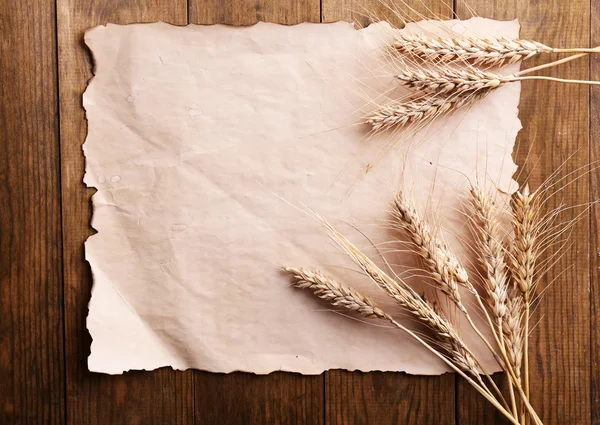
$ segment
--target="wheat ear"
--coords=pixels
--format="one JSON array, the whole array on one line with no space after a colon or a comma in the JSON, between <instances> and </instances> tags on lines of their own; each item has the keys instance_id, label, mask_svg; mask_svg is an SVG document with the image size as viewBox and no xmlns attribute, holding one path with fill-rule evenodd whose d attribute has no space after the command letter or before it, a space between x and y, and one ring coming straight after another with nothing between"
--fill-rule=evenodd
<instances>
[{"instance_id":1,"label":"wheat ear","mask_svg":"<svg viewBox=\"0 0 600 425\"><path fill-rule=\"evenodd\" d=\"M565 83L596 85L600 84L600 81L576 80L571 80L538 75L534 76L523 76L514 74L510 75L502 75L474 68L460 68L440 67L437 69L427 69L423 68L419 69L408 68L401 71L395 76L401 85L432 94L465 93L482 92L480 91L490 92L507 83L529 80L546 80Z\"/></svg>"},{"instance_id":2,"label":"wheat ear","mask_svg":"<svg viewBox=\"0 0 600 425\"><path fill-rule=\"evenodd\" d=\"M477 257L484 269L483 280L483 285L486 295L487 304L496 322L499 347L505 360L512 364L517 379L519 379L519 368L515 364L516 334L513 329L514 321L511 315L508 319L511 327L507 330L504 329L504 320L507 314L507 303L508 283L507 268L505 260L506 254L500 233L500 225L495 214L494 203L491 196L476 186L472 186L469 192L472 207L474 230L477 241ZM512 379L509 383L510 397L514 416L518 414ZM504 335L509 337L509 347L506 347Z\"/></svg>"},{"instance_id":3,"label":"wheat ear","mask_svg":"<svg viewBox=\"0 0 600 425\"><path fill-rule=\"evenodd\" d=\"M521 381L521 371L523 356L523 345L524 339L522 323L523 313L523 298L517 293L516 288L513 288L514 293L507 299L506 308L507 312L504 323L503 330L507 353L517 379Z\"/></svg>"},{"instance_id":4,"label":"wheat ear","mask_svg":"<svg viewBox=\"0 0 600 425\"><path fill-rule=\"evenodd\" d=\"M393 43L393 47L402 54L415 56L424 60L440 62L457 62L462 61L485 66L502 66L530 58L541 53L549 53L555 50L537 41L512 38L485 38L467 37L457 38L433 37L422 34L403 34Z\"/></svg>"},{"instance_id":5,"label":"wheat ear","mask_svg":"<svg viewBox=\"0 0 600 425\"><path fill-rule=\"evenodd\" d=\"M474 185L470 190L474 227L477 238L477 256L484 269L484 288L487 294L488 307L500 324L506 313L506 305L508 286L507 266L505 260L505 251L500 233L500 225L495 214L493 198Z\"/></svg>"},{"instance_id":6,"label":"wheat ear","mask_svg":"<svg viewBox=\"0 0 600 425\"><path fill-rule=\"evenodd\" d=\"M450 63L457 62L467 62L481 66L502 66L528 59L538 54L551 53L579 53L586 54L598 52L598 48L587 48L561 49L553 48L536 41L513 38L488 38L466 37L454 38L430 36L422 34L403 34L392 44L393 48L402 54L417 57L426 61Z\"/></svg>"},{"instance_id":7,"label":"wheat ear","mask_svg":"<svg viewBox=\"0 0 600 425\"><path fill-rule=\"evenodd\" d=\"M302 289L308 288L313 290L316 296L328 301L335 306L340 306L356 312L367 318L374 318L389 319L391 318L378 307L373 300L368 297L361 294L352 287L345 286L338 282L325 276L319 270L311 270L300 268L293 268L287 267L283 269L294 276L293 286Z\"/></svg>"},{"instance_id":8,"label":"wheat ear","mask_svg":"<svg viewBox=\"0 0 600 425\"><path fill-rule=\"evenodd\" d=\"M514 241L512 248L512 261L511 276L516 286L522 294L524 306L523 319L523 370L525 395L529 398L529 369L528 342L530 307L531 294L535 278L535 267L539 252L539 234L541 230L539 220L539 208L537 204L536 192L530 193L527 186L516 192L511 203L513 217Z\"/></svg>"},{"instance_id":9,"label":"wheat ear","mask_svg":"<svg viewBox=\"0 0 600 425\"><path fill-rule=\"evenodd\" d=\"M420 216L416 210L400 191L395 196L395 210L400 228L407 231L417 251L424 261L429 272L433 275L435 284L450 300L454 302L461 311L466 312L466 309L462 303L459 291L459 283L473 291L472 287L468 283L468 276L467 272L447 246L437 237L433 233L427 224Z\"/></svg>"}]
</instances>

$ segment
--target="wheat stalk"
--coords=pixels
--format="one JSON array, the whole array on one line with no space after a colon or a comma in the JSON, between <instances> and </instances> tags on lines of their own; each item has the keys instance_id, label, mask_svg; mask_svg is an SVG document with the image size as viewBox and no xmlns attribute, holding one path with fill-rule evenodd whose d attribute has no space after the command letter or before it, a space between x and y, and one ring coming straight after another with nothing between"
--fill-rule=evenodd
<instances>
[{"instance_id":1,"label":"wheat stalk","mask_svg":"<svg viewBox=\"0 0 600 425\"><path fill-rule=\"evenodd\" d=\"M437 321L443 326L434 328L436 338L448 339L447 343L442 343L450 358L443 355L424 340L417 334L395 320L376 305L374 301L355 290L325 276L316 270L287 267L283 269L294 276L293 286L304 289L309 288L313 290L317 296L337 306L341 306L357 312L366 317L386 320L399 329L405 332L421 344L461 376L500 411L513 425L520 425L516 417L506 410L487 388L479 376L475 364L475 360L458 335L451 325L443 325L445 319L440 317ZM471 373L478 382L466 374ZM426 300L419 298L414 299L420 299L423 303L427 304ZM433 308L429 307L435 313ZM442 333L438 332L443 329Z\"/></svg>"},{"instance_id":2,"label":"wheat stalk","mask_svg":"<svg viewBox=\"0 0 600 425\"><path fill-rule=\"evenodd\" d=\"M434 331L434 335L438 341L439 345L461 370L477 375L478 373L475 359L452 324L445 319L441 312L433 306L424 298L417 296L411 291L406 289L401 285L397 285L399 290L394 292L392 296L399 304ZM315 270L286 267L285 271L295 276L293 286L303 289L308 288L312 289L317 296L328 301L335 306L340 306L359 313L365 317L385 319L392 322L393 318L378 307L372 299L361 294L351 287L345 286ZM375 267L369 265L363 269L369 274L379 280L382 272ZM365 264L371 263L369 259Z\"/></svg>"},{"instance_id":3,"label":"wheat stalk","mask_svg":"<svg viewBox=\"0 0 600 425\"><path fill-rule=\"evenodd\" d=\"M524 76L516 74L506 75L502 75L491 72L478 69L473 67L463 68L438 67L438 69L419 68L419 69L407 68L399 72L395 77L401 85L431 94L468 93L485 91L489 92L498 88L507 83L529 80L545 80L566 83L576 84L599 85L600 81L576 80L557 78L539 75L533 76Z\"/></svg>"},{"instance_id":4,"label":"wheat stalk","mask_svg":"<svg viewBox=\"0 0 600 425\"><path fill-rule=\"evenodd\" d=\"M373 131L380 131L394 127L401 127L411 125L423 125L437 117L455 112L463 107L474 103L482 99L498 88L507 83L529 80L547 80L565 83L598 85L599 81L571 80L542 76L522 76L515 74L505 76L472 68L466 69L443 68L439 70L431 69L406 69L401 71L395 76L402 86L417 90L426 95L419 99L406 102L393 102L377 110L366 117L363 123L371 125Z\"/></svg>"},{"instance_id":5,"label":"wheat stalk","mask_svg":"<svg viewBox=\"0 0 600 425\"><path fill-rule=\"evenodd\" d=\"M581 53L585 54L597 52L597 48L556 49L533 40L527 40L515 38L489 38L467 37L456 38L433 36L422 34L402 34L392 45L395 50L402 54L417 57L425 61L449 63L458 62L466 62L481 66L503 66L528 59L539 54L550 53Z\"/></svg>"},{"instance_id":6,"label":"wheat stalk","mask_svg":"<svg viewBox=\"0 0 600 425\"><path fill-rule=\"evenodd\" d=\"M471 191L472 203L475 210L474 221L478 223L482 260L487 265L488 289L493 301L489 306L499 325L497 330L479 294L470 282L467 272L450 250L431 230L415 209L400 192L395 197L396 211L401 228L409 232L415 249L423 259L437 286L464 314L471 326L488 347L510 378L512 413L501 393L463 340L458 330L436 305L420 295L398 276L392 278L326 221L316 215L336 243L369 278L404 310L430 330L435 338L436 344L434 348L409 329L400 324L376 305L372 299L314 270L286 268L295 278L294 286L300 288L310 288L321 298L367 317L386 320L415 338L429 350L465 378L513 423L523 425L519 420L519 412L516 404L515 391L522 401L522 405L536 425L543 424L529 402L526 385L524 391L521 385L521 363L527 373L527 307L519 275L514 280L511 292L506 297L498 292L498 287L506 287L506 269L503 258L505 251L500 241L499 228L493 213L493 203L488 195L473 187ZM537 205L534 195L525 190L517 194L513 203L513 226L520 226L532 232L539 232L544 223L537 223ZM459 285L464 286L474 294L487 320L501 353L501 359L476 326L460 298ZM530 252L526 242L514 242L512 251L522 250ZM523 261L521 256L513 252L511 266ZM493 386L488 387L479 374L481 370ZM500 398L496 397L489 388L493 388ZM534 251L532 258L536 258L538 254ZM536 247L537 237L532 243Z\"/></svg>"},{"instance_id":7,"label":"wheat stalk","mask_svg":"<svg viewBox=\"0 0 600 425\"><path fill-rule=\"evenodd\" d=\"M463 61L485 66L502 66L520 61L542 53L552 53L554 49L536 41L511 38L488 38L466 37L459 38L433 37L422 34L403 34L393 43L393 47L399 52L403 54L416 56L426 61L451 62Z\"/></svg>"},{"instance_id":8,"label":"wheat stalk","mask_svg":"<svg viewBox=\"0 0 600 425\"><path fill-rule=\"evenodd\" d=\"M523 320L523 368L525 394L529 399L529 368L528 345L530 302L535 276L535 267L539 252L539 246L541 227L539 220L539 208L535 192L531 193L526 185L522 190L517 191L513 197L511 204L513 217L514 241L512 248L512 264L511 273L513 281L522 295L524 307Z\"/></svg>"},{"instance_id":9,"label":"wheat stalk","mask_svg":"<svg viewBox=\"0 0 600 425\"><path fill-rule=\"evenodd\" d=\"M390 296L395 299L398 304L431 329L436 335L440 344L463 370L476 372L477 368L475 359L461 338L454 326L434 307L418 294L405 282L399 278L393 279L374 263L353 244L326 221L321 219L323 224L328 230L336 242L342 249L361 269L374 283Z\"/></svg>"},{"instance_id":10,"label":"wheat stalk","mask_svg":"<svg viewBox=\"0 0 600 425\"><path fill-rule=\"evenodd\" d=\"M530 77L504 76L494 73L473 68L448 68L444 67L439 69L416 68L408 68L400 71L395 77L403 86L432 94L465 93L479 91L491 91L507 83Z\"/></svg>"},{"instance_id":11,"label":"wheat stalk","mask_svg":"<svg viewBox=\"0 0 600 425\"><path fill-rule=\"evenodd\" d=\"M518 342L516 338L517 334L514 329L515 321L512 315L508 315L509 329L504 329L504 319L508 313L515 313L512 309L508 311L507 304L508 282L507 269L505 259L505 251L500 233L500 225L495 214L494 203L491 197L476 186L471 186L469 193L472 207L474 229L477 240L476 255L484 269L483 280L483 287L487 295L487 304L494 317L498 329L496 335L499 347L505 360L513 367L516 381L520 379L520 363L516 367L515 353ZM518 415L518 411L512 382L509 382L510 397L514 414ZM520 320L517 324L517 330L520 331ZM505 343L505 339L509 340L508 349Z\"/></svg>"},{"instance_id":12,"label":"wheat stalk","mask_svg":"<svg viewBox=\"0 0 600 425\"><path fill-rule=\"evenodd\" d=\"M511 204L513 216L513 227L515 235L512 251L512 277L524 297L528 302L534 281L535 266L538 254L538 239L540 230L538 220L539 216L535 193L530 193L527 187L516 192L514 196Z\"/></svg>"}]
</instances>

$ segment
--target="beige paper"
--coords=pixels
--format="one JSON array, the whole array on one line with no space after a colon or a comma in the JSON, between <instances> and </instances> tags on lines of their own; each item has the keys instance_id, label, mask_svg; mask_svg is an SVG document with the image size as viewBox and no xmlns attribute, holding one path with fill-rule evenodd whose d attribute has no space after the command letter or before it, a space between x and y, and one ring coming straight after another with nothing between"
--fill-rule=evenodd
<instances>
[{"instance_id":1,"label":"beige paper","mask_svg":"<svg viewBox=\"0 0 600 425\"><path fill-rule=\"evenodd\" d=\"M393 30L384 22L356 31L349 22L330 24L303 24L291 27L262 23L250 27L204 26L175 27L164 23L98 27L87 32L85 39L95 58L95 75L83 97L90 129L84 146L86 165L85 184L96 188L92 226L99 232L86 242L86 257L91 265L94 281L87 322L93 340L89 362L89 370L114 374L133 369L151 369L166 366L224 372L239 370L262 373L281 370L315 374L333 368L436 374L446 371L444 365L407 337L382 323L367 321L336 312L310 294L289 287L289 278L279 271L280 265L317 266L327 273L370 294L395 313L394 307L329 241L323 229L306 212L309 208L324 216L373 256L369 241L351 227L356 224L376 245L393 237L383 224L389 217L393 189L404 188L422 209L436 213L447 230L444 237L461 253L456 238L467 233L457 193L462 195L468 179L489 175L504 191L510 189L515 168L510 155L519 125L517 114L520 89L517 83L504 86L476 106L420 133L415 137L385 135L367 140L367 126L354 124L370 98L395 86L390 72L382 63L381 47L389 43ZM405 30L517 37L518 23L475 19L463 22L410 24ZM459 325L478 353L482 349L463 322ZM399 254L393 263L410 264L411 259ZM378 153L391 144L384 156Z\"/></svg>"}]
</instances>

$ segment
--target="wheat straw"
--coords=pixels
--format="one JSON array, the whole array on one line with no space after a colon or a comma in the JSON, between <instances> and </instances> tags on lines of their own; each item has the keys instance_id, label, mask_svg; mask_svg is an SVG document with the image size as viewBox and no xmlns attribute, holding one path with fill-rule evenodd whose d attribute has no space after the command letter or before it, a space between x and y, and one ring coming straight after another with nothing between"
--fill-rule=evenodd
<instances>
[{"instance_id":1,"label":"wheat straw","mask_svg":"<svg viewBox=\"0 0 600 425\"><path fill-rule=\"evenodd\" d=\"M578 57L591 53L597 53L600 48L583 48L563 49L553 48L536 41L511 38L487 38L467 37L455 38L432 36L421 34L402 34L392 45L395 50L402 54L419 58L425 61L437 63L443 63L466 62L474 65L491 67L495 66L499 67L528 59L539 54L554 53L579 53Z\"/></svg>"},{"instance_id":2,"label":"wheat straw","mask_svg":"<svg viewBox=\"0 0 600 425\"><path fill-rule=\"evenodd\" d=\"M525 188L516 192L512 200L513 226L515 235L512 250L512 263L511 274L516 286L523 296L524 310L523 316L524 322L523 327L523 368L525 394L529 399L529 375L528 342L530 306L530 298L535 278L535 264L538 256L540 229L536 192L530 193L527 185Z\"/></svg>"},{"instance_id":3,"label":"wheat straw","mask_svg":"<svg viewBox=\"0 0 600 425\"><path fill-rule=\"evenodd\" d=\"M392 46L402 54L415 56L428 61L452 63L460 61L469 62L475 65L492 66L502 66L530 58L538 54L553 52L554 49L536 41L528 40L504 38L482 38L470 37L456 38L432 37L421 34L402 34Z\"/></svg>"},{"instance_id":4,"label":"wheat straw","mask_svg":"<svg viewBox=\"0 0 600 425\"><path fill-rule=\"evenodd\" d=\"M522 78L531 78L529 77L505 76L494 73L473 68L446 68L433 69L421 68L417 69L413 68L408 68L400 71L395 77L401 85L427 93L434 94L465 93L480 91L490 91L510 82L518 81Z\"/></svg>"}]
</instances>

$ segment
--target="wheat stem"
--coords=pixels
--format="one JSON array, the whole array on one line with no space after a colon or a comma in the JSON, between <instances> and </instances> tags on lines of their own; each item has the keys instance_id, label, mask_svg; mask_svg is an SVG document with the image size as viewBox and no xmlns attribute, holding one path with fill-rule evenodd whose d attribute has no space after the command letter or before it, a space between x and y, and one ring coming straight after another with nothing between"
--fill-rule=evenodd
<instances>
[{"instance_id":1,"label":"wheat stem","mask_svg":"<svg viewBox=\"0 0 600 425\"><path fill-rule=\"evenodd\" d=\"M529 336L528 338L529 328L529 324L530 304L528 298L525 302L525 314L524 321L525 319L524 332L525 335L524 340L524 357L523 361L524 365L524 385L525 395L528 400L530 396L529 373L529 356L528 351L529 342L528 344Z\"/></svg>"},{"instance_id":2,"label":"wheat stem","mask_svg":"<svg viewBox=\"0 0 600 425\"><path fill-rule=\"evenodd\" d=\"M565 58L541 65L523 70L516 73L514 75L518 76L527 74L533 72L557 66L564 63L583 57L588 56L588 53L581 53L579 54L573 55ZM600 52L600 47L594 48L595 52Z\"/></svg>"},{"instance_id":3,"label":"wheat stem","mask_svg":"<svg viewBox=\"0 0 600 425\"><path fill-rule=\"evenodd\" d=\"M496 66L502 66L524 60L543 53L579 53L585 55L598 52L598 48L568 48L564 49L554 48L532 40L504 38L485 38L467 37L457 38L433 37L421 34L403 34L392 45L395 50L403 54L417 57L431 63L471 62L475 65Z\"/></svg>"},{"instance_id":4,"label":"wheat stem","mask_svg":"<svg viewBox=\"0 0 600 425\"><path fill-rule=\"evenodd\" d=\"M547 76L530 76L520 77L508 77L513 78L511 81L537 80L544 80L563 83L572 84L595 85L600 85L600 81L584 80L565 79Z\"/></svg>"}]
</instances>

